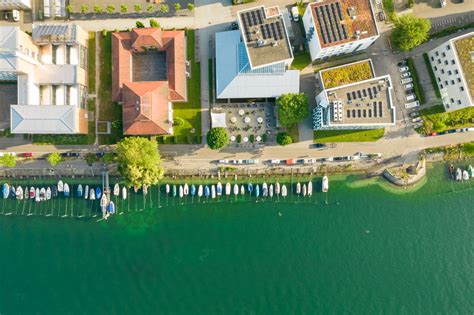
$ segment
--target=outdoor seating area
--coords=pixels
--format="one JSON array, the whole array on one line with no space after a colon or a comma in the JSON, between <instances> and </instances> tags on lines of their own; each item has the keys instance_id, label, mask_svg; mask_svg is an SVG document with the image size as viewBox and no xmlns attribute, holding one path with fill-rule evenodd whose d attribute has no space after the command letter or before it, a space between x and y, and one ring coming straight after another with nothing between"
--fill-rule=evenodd
<instances>
[{"instance_id":1,"label":"outdoor seating area","mask_svg":"<svg viewBox=\"0 0 474 315\"><path fill-rule=\"evenodd\" d=\"M222 104L213 108L214 112L226 114L226 124L230 139L230 145L244 145L263 144L267 142L274 142L275 140L276 120L274 112L274 104L270 103L239 103L237 104Z\"/></svg>"}]
</instances>

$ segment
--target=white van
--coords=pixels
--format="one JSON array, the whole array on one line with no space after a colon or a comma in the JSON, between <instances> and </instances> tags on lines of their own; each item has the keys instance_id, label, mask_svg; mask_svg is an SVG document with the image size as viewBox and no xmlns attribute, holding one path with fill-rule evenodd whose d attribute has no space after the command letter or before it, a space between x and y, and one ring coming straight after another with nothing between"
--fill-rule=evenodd
<instances>
[{"instance_id":1,"label":"white van","mask_svg":"<svg viewBox=\"0 0 474 315\"><path fill-rule=\"evenodd\" d=\"M408 109L414 108L420 106L420 105L419 101L415 101L413 102L407 103L405 104L405 108Z\"/></svg>"},{"instance_id":2,"label":"white van","mask_svg":"<svg viewBox=\"0 0 474 315\"><path fill-rule=\"evenodd\" d=\"M291 9L291 14L294 21L297 22L299 21L299 13L298 8L297 6L293 6Z\"/></svg>"},{"instance_id":3,"label":"white van","mask_svg":"<svg viewBox=\"0 0 474 315\"><path fill-rule=\"evenodd\" d=\"M402 85L403 84L407 84L413 82L413 79L411 78L406 78L404 79L403 79L400 81Z\"/></svg>"},{"instance_id":4,"label":"white van","mask_svg":"<svg viewBox=\"0 0 474 315\"><path fill-rule=\"evenodd\" d=\"M416 98L415 94L411 94L407 96L406 97L406 101L414 101Z\"/></svg>"}]
</instances>

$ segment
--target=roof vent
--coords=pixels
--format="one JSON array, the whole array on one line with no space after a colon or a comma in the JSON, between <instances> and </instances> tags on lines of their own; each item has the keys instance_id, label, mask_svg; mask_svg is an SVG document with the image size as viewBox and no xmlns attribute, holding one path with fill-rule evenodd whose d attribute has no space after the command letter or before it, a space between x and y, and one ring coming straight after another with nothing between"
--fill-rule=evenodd
<instances>
[{"instance_id":1,"label":"roof vent","mask_svg":"<svg viewBox=\"0 0 474 315\"><path fill-rule=\"evenodd\" d=\"M278 44L278 42L277 41L273 41L271 44L272 47L276 47Z\"/></svg>"},{"instance_id":2,"label":"roof vent","mask_svg":"<svg viewBox=\"0 0 474 315\"><path fill-rule=\"evenodd\" d=\"M353 7L349 7L348 10L348 15L352 18L350 19L354 20L356 19L358 14L357 9Z\"/></svg>"},{"instance_id":3,"label":"roof vent","mask_svg":"<svg viewBox=\"0 0 474 315\"><path fill-rule=\"evenodd\" d=\"M265 43L266 42L262 39L258 39L257 42L257 47L262 47Z\"/></svg>"}]
</instances>

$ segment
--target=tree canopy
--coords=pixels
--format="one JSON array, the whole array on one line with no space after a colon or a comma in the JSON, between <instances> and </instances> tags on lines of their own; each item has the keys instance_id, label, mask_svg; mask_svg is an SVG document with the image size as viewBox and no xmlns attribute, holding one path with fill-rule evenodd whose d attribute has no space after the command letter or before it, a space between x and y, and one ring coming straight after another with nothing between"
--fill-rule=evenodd
<instances>
[{"instance_id":1,"label":"tree canopy","mask_svg":"<svg viewBox=\"0 0 474 315\"><path fill-rule=\"evenodd\" d=\"M161 158L158 149L157 143L142 137L127 137L118 143L116 148L118 167L118 169L128 186L137 186L139 187L144 185L148 186L156 184L163 176L164 170L161 164Z\"/></svg>"},{"instance_id":2,"label":"tree canopy","mask_svg":"<svg viewBox=\"0 0 474 315\"><path fill-rule=\"evenodd\" d=\"M395 22L395 28L392 32L391 38L393 43L398 47L404 51L408 51L418 46L423 43L427 40L429 35L429 31L431 27L431 22L427 19L423 18L419 18L409 14L403 15Z\"/></svg>"},{"instance_id":3,"label":"tree canopy","mask_svg":"<svg viewBox=\"0 0 474 315\"><path fill-rule=\"evenodd\" d=\"M57 152L51 152L47 157L47 159L51 166L55 166L61 162L62 160L62 159L61 155Z\"/></svg>"},{"instance_id":4,"label":"tree canopy","mask_svg":"<svg viewBox=\"0 0 474 315\"><path fill-rule=\"evenodd\" d=\"M3 165L8 167L12 167L16 166L16 155L6 153L2 156L0 158L0 165Z\"/></svg>"},{"instance_id":5,"label":"tree canopy","mask_svg":"<svg viewBox=\"0 0 474 315\"><path fill-rule=\"evenodd\" d=\"M219 128L211 128L207 134L207 143L211 149L216 150L223 148L228 142L229 141L229 137L226 129L221 127L217 127Z\"/></svg>"},{"instance_id":6,"label":"tree canopy","mask_svg":"<svg viewBox=\"0 0 474 315\"><path fill-rule=\"evenodd\" d=\"M281 95L277 100L278 110L278 120L281 125L286 127L290 127L304 119L309 115L309 109L308 100L307 96L303 93L295 94L290 93Z\"/></svg>"},{"instance_id":7,"label":"tree canopy","mask_svg":"<svg viewBox=\"0 0 474 315\"><path fill-rule=\"evenodd\" d=\"M293 141L291 137L288 133L284 132L282 132L277 134L277 138L276 139L278 144L282 146L285 146L291 144Z\"/></svg>"}]
</instances>

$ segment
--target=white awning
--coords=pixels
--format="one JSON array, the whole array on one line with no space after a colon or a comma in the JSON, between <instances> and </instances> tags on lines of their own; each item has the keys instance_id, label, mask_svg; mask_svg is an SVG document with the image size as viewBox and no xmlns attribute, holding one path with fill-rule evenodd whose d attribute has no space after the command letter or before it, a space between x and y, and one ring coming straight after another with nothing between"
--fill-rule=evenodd
<instances>
[{"instance_id":1,"label":"white awning","mask_svg":"<svg viewBox=\"0 0 474 315\"><path fill-rule=\"evenodd\" d=\"M226 123L226 114L224 113L215 113L211 112L211 117L212 127L214 128L218 127L227 128Z\"/></svg>"}]
</instances>

